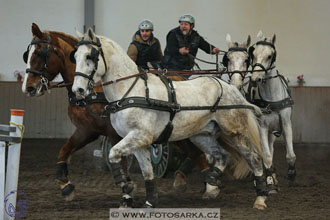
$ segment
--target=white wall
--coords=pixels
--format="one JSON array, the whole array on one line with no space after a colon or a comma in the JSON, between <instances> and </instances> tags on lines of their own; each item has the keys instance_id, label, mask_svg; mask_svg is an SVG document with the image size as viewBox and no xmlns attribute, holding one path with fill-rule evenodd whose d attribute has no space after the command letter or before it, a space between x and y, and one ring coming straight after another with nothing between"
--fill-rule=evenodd
<instances>
[{"instance_id":1,"label":"white wall","mask_svg":"<svg viewBox=\"0 0 330 220\"><path fill-rule=\"evenodd\" d=\"M210 0L179 0L154 1L146 0L127 0L123 1L109 0L96 0L96 30L98 34L107 36L117 42L126 50L133 34L137 29L138 23L145 18L151 19L155 26L155 36L159 38L163 49L165 48L166 35L170 29L178 25L177 19L181 14L190 13L196 17L196 28L203 37L221 49L227 49L225 38L226 33L230 33L233 39L242 43L250 33L252 42L256 42L256 34L261 28L265 35L271 37L275 32L277 36L276 46L278 51L277 68L284 74L289 77L291 85L296 85L296 75L304 74L307 86L330 86L330 64L328 60L330 56L330 45L328 41L330 37L330 0L324 0ZM200 59L215 60L214 56L207 55L202 51L197 54ZM213 68L208 65L201 65L205 68Z\"/></svg>"},{"instance_id":2,"label":"white wall","mask_svg":"<svg viewBox=\"0 0 330 220\"><path fill-rule=\"evenodd\" d=\"M42 30L47 29L60 31L71 34L74 34L74 27L78 28L79 31L83 31L84 17L84 2L81 0L29 0L0 0L0 47L2 51L0 54L0 81L11 81L15 80L13 73L16 70L25 71L26 65L23 61L22 56L31 40L32 39L31 26L33 22L39 25Z\"/></svg>"},{"instance_id":3,"label":"white wall","mask_svg":"<svg viewBox=\"0 0 330 220\"><path fill-rule=\"evenodd\" d=\"M230 33L233 39L240 42L246 40L248 34L252 35L252 41L255 42L257 31L261 28L267 37L276 32L278 56L277 65L279 70L290 78L292 86L296 84L296 75L305 74L306 86L330 86L330 79L329 75L330 67L328 60L330 56L330 45L328 41L330 37L330 0L207 0L203 1L197 0L160 0L156 1L144 0L95 0L95 15L96 33L107 36L116 41L126 50L140 21L145 18L151 19L155 25L155 36L159 38L164 49L167 32L178 25L178 17L184 13L192 13L196 19L196 29L211 43L222 49L227 49L225 38L226 33ZM57 30L72 34L76 26L82 33L84 18L84 0L31 0L27 1L17 0L0 0L0 26L1 30L0 39L0 46L4 52L0 53L0 80L5 81L15 80L12 73L16 70L24 71L26 67L22 60L22 55L31 39L31 24L35 21L42 29ZM215 56L207 55L201 50L197 57L211 61L215 61ZM200 65L204 68L211 68L214 66Z\"/></svg>"}]
</instances>

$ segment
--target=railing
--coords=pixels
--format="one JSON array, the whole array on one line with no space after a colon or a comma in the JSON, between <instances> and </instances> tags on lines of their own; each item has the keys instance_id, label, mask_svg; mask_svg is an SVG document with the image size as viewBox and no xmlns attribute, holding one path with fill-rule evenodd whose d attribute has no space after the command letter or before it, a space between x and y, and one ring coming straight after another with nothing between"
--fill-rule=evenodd
<instances>
[{"instance_id":1,"label":"railing","mask_svg":"<svg viewBox=\"0 0 330 220\"><path fill-rule=\"evenodd\" d=\"M23 110L18 110L12 109L11 112L10 125L0 125L0 132L6 132L10 135L0 135L0 219L13 219L16 217L22 217L22 213L24 213L25 206L24 205L24 201L19 203L19 209L16 209L16 203L18 191L17 189L18 183L19 167L20 159L21 143L24 132L23 120L24 112ZM6 160L6 151L8 148L7 161Z\"/></svg>"}]
</instances>

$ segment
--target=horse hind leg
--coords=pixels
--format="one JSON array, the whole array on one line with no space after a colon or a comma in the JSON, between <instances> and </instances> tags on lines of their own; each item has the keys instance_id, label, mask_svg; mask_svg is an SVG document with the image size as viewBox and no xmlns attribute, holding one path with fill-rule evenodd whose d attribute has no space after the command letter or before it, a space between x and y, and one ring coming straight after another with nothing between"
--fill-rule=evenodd
<instances>
[{"instance_id":1,"label":"horse hind leg","mask_svg":"<svg viewBox=\"0 0 330 220\"><path fill-rule=\"evenodd\" d=\"M95 133L84 131L77 129L76 129L74 133L70 138L61 148L59 153L58 158L56 173L56 180L60 186L62 196L63 196L66 201L70 201L73 200L74 196L74 185L69 181L68 176L68 163L69 159L73 153L85 146L89 143L97 139L99 135Z\"/></svg>"},{"instance_id":2,"label":"horse hind leg","mask_svg":"<svg viewBox=\"0 0 330 220\"><path fill-rule=\"evenodd\" d=\"M214 163L205 174L206 190L203 196L204 199L212 199L217 197L220 192L221 179L222 175L230 160L230 156L228 152L221 147L217 141L214 135L218 129L214 123L210 123L203 131L203 133L192 137L190 139L200 150L209 155L212 155L212 159L214 160Z\"/></svg>"},{"instance_id":3,"label":"horse hind leg","mask_svg":"<svg viewBox=\"0 0 330 220\"><path fill-rule=\"evenodd\" d=\"M257 196L256 200L253 207L257 209L262 210L266 208L267 207L265 203L267 196L269 192L268 191L266 179L263 173L263 167L262 156L258 154L255 149L247 138L243 136L244 137L238 137L241 135L237 135L239 136L236 136L236 145L238 149L242 155L247 161L253 172L255 177L254 183Z\"/></svg>"}]
</instances>

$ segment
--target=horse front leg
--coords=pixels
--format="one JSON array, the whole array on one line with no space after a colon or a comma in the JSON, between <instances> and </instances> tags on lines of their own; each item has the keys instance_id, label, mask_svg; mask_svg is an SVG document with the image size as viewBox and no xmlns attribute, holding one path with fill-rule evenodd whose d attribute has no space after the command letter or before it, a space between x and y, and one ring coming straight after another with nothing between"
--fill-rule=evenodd
<instances>
[{"instance_id":1,"label":"horse front leg","mask_svg":"<svg viewBox=\"0 0 330 220\"><path fill-rule=\"evenodd\" d=\"M286 144L286 156L287 162L289 167L288 168L287 174L288 178L291 182L294 182L296 175L295 163L296 161L296 156L293 149L293 145L292 128L291 120L290 119L286 120L285 121L283 116L282 119L283 131Z\"/></svg>"},{"instance_id":2,"label":"horse front leg","mask_svg":"<svg viewBox=\"0 0 330 220\"><path fill-rule=\"evenodd\" d=\"M150 153L148 149L152 142L152 135L147 135L138 131L132 131L125 136L122 140L111 149L109 157L110 162L115 162L116 163L120 162L122 156L127 156L134 153L134 154L138 161L145 181L146 193L146 201L143 207L156 207L158 200L156 185L154 178L153 170L151 162Z\"/></svg>"},{"instance_id":3,"label":"horse front leg","mask_svg":"<svg viewBox=\"0 0 330 220\"><path fill-rule=\"evenodd\" d=\"M56 174L56 180L59 184L60 186L62 196L64 197L66 201L70 201L73 200L74 196L74 185L69 181L68 176L68 165L69 159L73 153L85 146L89 143L96 140L98 138L99 134L92 132L85 131L78 129L76 129L74 133L69 139L61 148L58 157L57 167Z\"/></svg>"},{"instance_id":4,"label":"horse front leg","mask_svg":"<svg viewBox=\"0 0 330 220\"><path fill-rule=\"evenodd\" d=\"M156 181L154 178L153 169L151 161L150 152L148 148L143 147L138 150L135 151L134 154L138 162L144 178L145 184L146 194L146 198L145 202L143 206L145 208L154 208L157 206L158 202L158 197Z\"/></svg>"},{"instance_id":5,"label":"horse front leg","mask_svg":"<svg viewBox=\"0 0 330 220\"><path fill-rule=\"evenodd\" d=\"M128 175L127 158L128 157L122 157L122 159L120 163L109 163L111 172L115 183L116 185L121 187L122 193L122 197L120 201L120 208L132 208L133 206L133 199L136 189L136 185L131 179ZM110 137L109 140L112 146L114 146L122 139L115 131L112 127L111 124L108 124L106 132L107 136Z\"/></svg>"},{"instance_id":6,"label":"horse front leg","mask_svg":"<svg viewBox=\"0 0 330 220\"><path fill-rule=\"evenodd\" d=\"M278 182L275 168L273 162L271 162L271 166L265 170L267 178L267 187L270 189L269 194L275 194L277 193L279 189L278 186ZM274 143L276 139L276 137L274 134L270 133L268 137L269 143L269 151L272 159L273 159L274 153Z\"/></svg>"},{"instance_id":7,"label":"horse front leg","mask_svg":"<svg viewBox=\"0 0 330 220\"><path fill-rule=\"evenodd\" d=\"M260 131L260 139L263 153L264 157L265 175L266 173L267 186L270 190L269 194L270 193L274 193L273 194L277 193L278 188L277 186L277 182L278 182L276 178L275 169L273 166L273 145L276 138L273 134L269 133L269 130L268 125L265 118L261 118L261 124L259 129Z\"/></svg>"}]
</instances>

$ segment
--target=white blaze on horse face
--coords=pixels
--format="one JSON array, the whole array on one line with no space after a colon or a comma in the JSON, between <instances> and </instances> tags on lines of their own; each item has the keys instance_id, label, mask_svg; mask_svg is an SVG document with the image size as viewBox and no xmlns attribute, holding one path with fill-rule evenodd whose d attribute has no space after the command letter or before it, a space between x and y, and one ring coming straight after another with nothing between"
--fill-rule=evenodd
<instances>
[{"instance_id":1,"label":"white blaze on horse face","mask_svg":"<svg viewBox=\"0 0 330 220\"><path fill-rule=\"evenodd\" d=\"M253 53L254 56L253 61L253 65L257 63L262 65L263 67L267 69L270 68L272 58L274 54L274 50L269 46L265 45L256 45L254 50ZM263 78L265 74L265 72L263 71L256 71L258 72L253 72L252 75L251 79L254 81L258 81L258 80ZM263 69L259 66L255 66L254 70L261 70Z\"/></svg>"},{"instance_id":2,"label":"white blaze on horse face","mask_svg":"<svg viewBox=\"0 0 330 220\"><path fill-rule=\"evenodd\" d=\"M76 71L74 72L78 72L84 74L88 77L90 76L93 70L95 65L91 60L87 59L87 56L90 55L90 49L85 45L80 45L78 49L75 54L76 64ZM74 83L72 87L72 91L75 93L78 98L83 98L89 95L90 91L88 91L88 84L89 80L86 78L80 75L74 77Z\"/></svg>"},{"instance_id":3,"label":"white blaze on horse face","mask_svg":"<svg viewBox=\"0 0 330 220\"><path fill-rule=\"evenodd\" d=\"M35 45L31 45L28 56L27 65L26 69L27 67L27 69L30 68L31 68L30 62L33 52L34 54L35 49ZM26 88L27 81L29 74L27 73L25 73L24 82L23 80L22 88L22 92L26 94L27 93Z\"/></svg>"}]
</instances>

